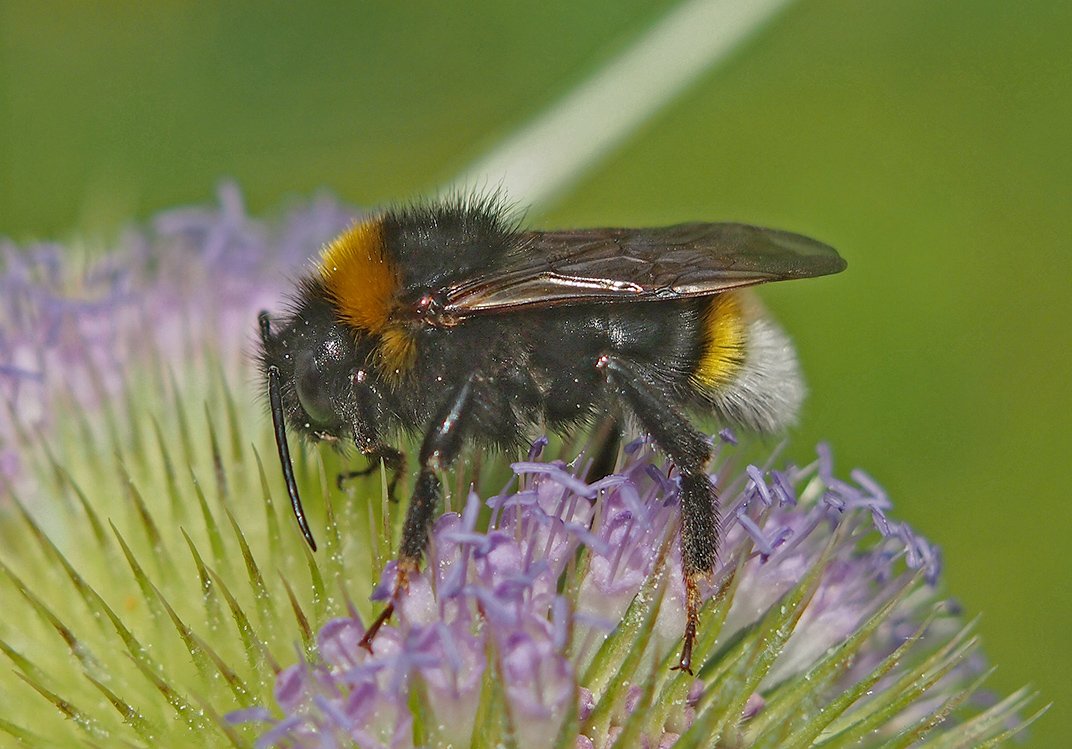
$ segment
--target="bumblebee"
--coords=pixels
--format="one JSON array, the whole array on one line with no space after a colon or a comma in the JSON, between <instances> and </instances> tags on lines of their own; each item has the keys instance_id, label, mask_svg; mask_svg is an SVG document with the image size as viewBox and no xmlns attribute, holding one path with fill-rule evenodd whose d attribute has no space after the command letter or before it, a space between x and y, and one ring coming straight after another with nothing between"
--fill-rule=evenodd
<instances>
[{"instance_id":1,"label":"bumblebee","mask_svg":"<svg viewBox=\"0 0 1072 749\"><path fill-rule=\"evenodd\" d=\"M680 480L682 570L686 587L686 630L678 669L690 670L700 602L698 583L715 569L719 538L718 495L704 468L712 452L708 439L692 423L689 414L712 414L723 423L762 433L780 432L795 419L805 391L790 340L743 288L766 282L826 275L842 271L846 264L832 247L797 234L736 223L688 223L659 228L605 228L558 231L526 231L496 197L462 197L385 211L354 226L325 247L313 271L299 282L290 314L274 326L267 312L260 313L261 357L281 466L294 514L309 547L316 548L297 490L286 436L287 426L310 438L348 444L391 468L395 483L405 460L389 440L401 433L423 433L415 480L402 531L394 597L364 636L367 649L420 562L441 495L440 471L450 465L466 442L509 451L519 446L538 428L559 432L621 415L634 420L678 468Z\"/></svg>"}]
</instances>

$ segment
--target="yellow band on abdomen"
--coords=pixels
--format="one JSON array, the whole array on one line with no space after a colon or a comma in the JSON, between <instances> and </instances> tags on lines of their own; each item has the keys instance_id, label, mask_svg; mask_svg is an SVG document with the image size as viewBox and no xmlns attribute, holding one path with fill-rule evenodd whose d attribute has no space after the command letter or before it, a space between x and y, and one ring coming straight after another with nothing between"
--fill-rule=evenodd
<instances>
[{"instance_id":1,"label":"yellow band on abdomen","mask_svg":"<svg viewBox=\"0 0 1072 749\"><path fill-rule=\"evenodd\" d=\"M711 298L705 311L701 330L702 352L693 378L699 385L711 389L718 389L724 387L732 382L744 364L747 333L743 301L739 293L725 292Z\"/></svg>"}]
</instances>

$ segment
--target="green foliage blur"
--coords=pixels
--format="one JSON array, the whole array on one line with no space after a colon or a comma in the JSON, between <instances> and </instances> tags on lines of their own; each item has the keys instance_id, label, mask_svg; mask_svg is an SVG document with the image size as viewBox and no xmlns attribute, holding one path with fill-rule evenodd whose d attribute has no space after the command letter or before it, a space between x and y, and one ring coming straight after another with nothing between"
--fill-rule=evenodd
<instances>
[{"instance_id":1,"label":"green foliage blur","mask_svg":"<svg viewBox=\"0 0 1072 749\"><path fill-rule=\"evenodd\" d=\"M812 394L791 452L804 457L818 439L830 441L840 467L862 466L888 488L901 516L943 547L947 564L946 583L971 617L981 611L986 653L1001 668L991 683L1005 693L1031 682L1056 706L1031 732L1027 747L1065 746L1072 689L1072 564L1065 548L1072 526L1072 504L1067 497L1072 425L1072 250L1072 4L1040 1L801 0L652 121L555 204L529 213L529 223L555 226L737 219L809 233L839 248L850 264L843 276L764 289L764 297L799 345ZM107 241L123 224L179 204L212 202L220 178L235 178L256 215L323 188L359 205L379 204L435 189L641 36L673 3L662 0L430 3L203 3L168 0L150 3L0 3L0 236Z\"/></svg>"}]
</instances>

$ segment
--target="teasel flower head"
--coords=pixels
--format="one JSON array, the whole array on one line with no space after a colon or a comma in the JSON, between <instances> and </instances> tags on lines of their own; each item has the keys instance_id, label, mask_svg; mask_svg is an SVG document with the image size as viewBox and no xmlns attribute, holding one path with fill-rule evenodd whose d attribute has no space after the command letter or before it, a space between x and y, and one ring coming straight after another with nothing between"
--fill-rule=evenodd
<instances>
[{"instance_id":1,"label":"teasel flower head","mask_svg":"<svg viewBox=\"0 0 1072 749\"><path fill-rule=\"evenodd\" d=\"M355 457L323 448L295 449L297 477L324 543L315 555L307 550L282 501L286 496L271 454L272 436L248 355L258 309L275 307L303 262L359 214L327 197L299 206L271 224L246 217L237 189L225 186L218 208L171 210L102 253L56 244L0 245L0 399L0 651L10 667L0 670L0 734L28 746L528 747L893 746L987 746L1022 732L1034 696L1022 690L1000 700L981 691L987 670L971 627L942 593L938 550L896 518L881 486L859 470L840 479L826 446L806 465L792 466L721 434L710 471L720 490L723 524L719 567L706 589L693 676L674 670L685 622L677 546L678 490L675 470L642 438L625 445L613 475L589 480L590 449L538 442L523 456L474 455L444 482L450 489L425 562L368 652L357 644L390 593L399 507L387 501L383 474L335 486Z\"/></svg>"}]
</instances>

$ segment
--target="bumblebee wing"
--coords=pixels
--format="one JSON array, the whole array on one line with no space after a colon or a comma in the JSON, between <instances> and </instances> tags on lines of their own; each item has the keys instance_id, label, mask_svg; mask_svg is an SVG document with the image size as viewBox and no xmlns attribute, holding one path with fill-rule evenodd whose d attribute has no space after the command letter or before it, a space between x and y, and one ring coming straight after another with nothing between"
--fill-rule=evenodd
<instances>
[{"instance_id":1,"label":"bumblebee wing","mask_svg":"<svg viewBox=\"0 0 1072 749\"><path fill-rule=\"evenodd\" d=\"M655 301L712 295L725 290L772 281L819 276L843 271L846 262L829 246L797 234L736 223L692 223L660 228L638 229L601 229L524 233L520 244L496 270L443 289L446 314L459 318L526 308L626 301Z\"/></svg>"}]
</instances>

